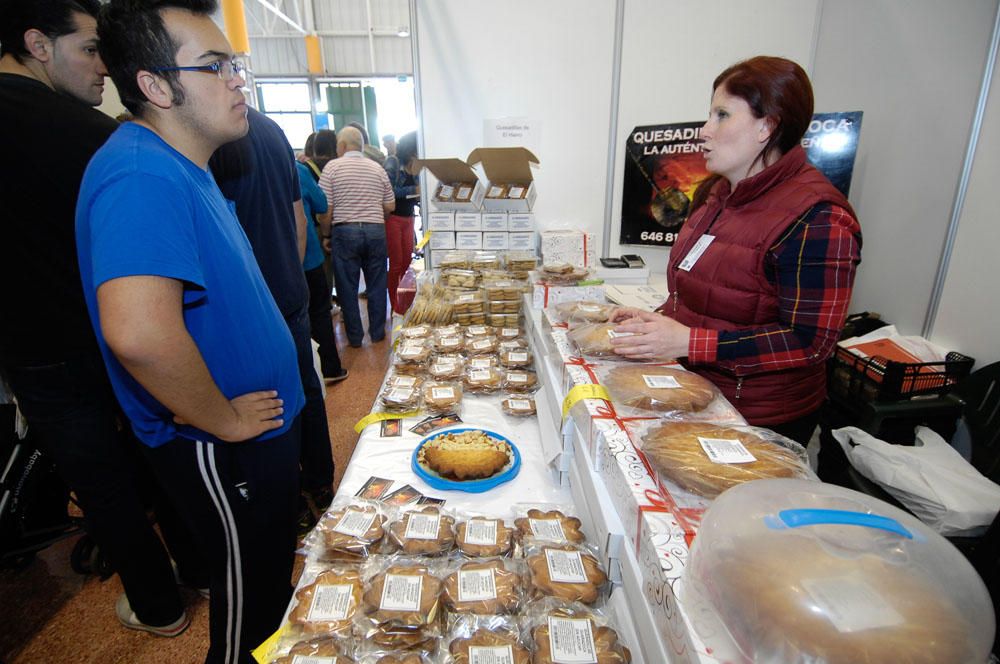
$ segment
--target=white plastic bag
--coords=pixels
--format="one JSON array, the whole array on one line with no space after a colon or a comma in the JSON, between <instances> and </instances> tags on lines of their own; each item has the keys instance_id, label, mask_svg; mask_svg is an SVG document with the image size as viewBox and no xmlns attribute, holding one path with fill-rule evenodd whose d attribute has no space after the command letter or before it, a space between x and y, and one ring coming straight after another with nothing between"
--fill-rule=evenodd
<instances>
[{"instance_id":1,"label":"white plastic bag","mask_svg":"<svg viewBox=\"0 0 1000 664\"><path fill-rule=\"evenodd\" d=\"M915 445L911 447L886 443L855 427L845 427L832 432L854 468L884 489L929 526L944 536L969 536L981 534L1000 512L1000 486L983 476L941 437L928 427L917 427Z\"/></svg>"}]
</instances>

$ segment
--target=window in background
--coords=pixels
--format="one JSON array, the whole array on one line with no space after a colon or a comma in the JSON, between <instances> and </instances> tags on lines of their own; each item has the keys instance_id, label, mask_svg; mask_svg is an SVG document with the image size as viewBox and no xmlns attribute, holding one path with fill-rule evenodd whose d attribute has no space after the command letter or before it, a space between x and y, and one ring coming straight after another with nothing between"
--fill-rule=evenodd
<instances>
[{"instance_id":1,"label":"window in background","mask_svg":"<svg viewBox=\"0 0 1000 664\"><path fill-rule=\"evenodd\" d=\"M307 138L313 131L313 126L308 81L293 81L269 82L258 80L256 86L259 106L259 110L273 120L281 127L293 149L299 150L303 148Z\"/></svg>"}]
</instances>

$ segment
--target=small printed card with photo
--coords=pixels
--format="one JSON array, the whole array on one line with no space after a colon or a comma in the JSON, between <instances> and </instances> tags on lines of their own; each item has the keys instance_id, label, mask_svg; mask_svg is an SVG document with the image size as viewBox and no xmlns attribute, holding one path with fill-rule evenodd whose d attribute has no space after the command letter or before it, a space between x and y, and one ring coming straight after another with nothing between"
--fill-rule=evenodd
<instances>
[{"instance_id":1,"label":"small printed card with photo","mask_svg":"<svg viewBox=\"0 0 1000 664\"><path fill-rule=\"evenodd\" d=\"M402 420L397 418L398 419L390 419L382 420L381 423L380 436L384 438L387 437L399 437L402 433Z\"/></svg>"},{"instance_id":2,"label":"small printed card with photo","mask_svg":"<svg viewBox=\"0 0 1000 664\"><path fill-rule=\"evenodd\" d=\"M417 505L443 505L446 503L446 499L437 498L428 496L421 496L417 501Z\"/></svg>"},{"instance_id":3,"label":"small printed card with photo","mask_svg":"<svg viewBox=\"0 0 1000 664\"><path fill-rule=\"evenodd\" d=\"M408 484L403 486L384 496L379 500L390 505L401 506L406 505L419 499L423 494Z\"/></svg>"},{"instance_id":4,"label":"small printed card with photo","mask_svg":"<svg viewBox=\"0 0 1000 664\"><path fill-rule=\"evenodd\" d=\"M393 480L373 476L368 478L360 490L354 496L366 499L379 499L388 489L392 485Z\"/></svg>"},{"instance_id":5,"label":"small printed card with photo","mask_svg":"<svg viewBox=\"0 0 1000 664\"><path fill-rule=\"evenodd\" d=\"M456 413L449 413L443 415L426 418L414 426L410 428L410 431L419 435L424 436L436 430L457 424L463 421Z\"/></svg>"}]
</instances>

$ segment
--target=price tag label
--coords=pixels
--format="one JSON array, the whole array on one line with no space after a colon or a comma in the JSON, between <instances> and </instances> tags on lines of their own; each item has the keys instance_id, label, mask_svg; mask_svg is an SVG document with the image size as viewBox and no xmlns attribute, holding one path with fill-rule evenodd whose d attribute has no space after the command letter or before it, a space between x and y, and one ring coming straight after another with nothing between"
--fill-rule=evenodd
<instances>
[{"instance_id":1,"label":"price tag label","mask_svg":"<svg viewBox=\"0 0 1000 664\"><path fill-rule=\"evenodd\" d=\"M467 522L465 532L465 538L464 543L471 545L489 546L497 543L498 524L497 520L490 520L474 519Z\"/></svg>"},{"instance_id":2,"label":"price tag label","mask_svg":"<svg viewBox=\"0 0 1000 664\"><path fill-rule=\"evenodd\" d=\"M472 343L472 349L481 350L486 349L492 347L493 343L491 340L487 339L478 340Z\"/></svg>"},{"instance_id":3,"label":"price tag label","mask_svg":"<svg viewBox=\"0 0 1000 664\"><path fill-rule=\"evenodd\" d=\"M470 370L469 374L470 380L474 382L481 382L490 380L491 373L489 369L477 369Z\"/></svg>"},{"instance_id":4,"label":"price tag label","mask_svg":"<svg viewBox=\"0 0 1000 664\"><path fill-rule=\"evenodd\" d=\"M390 611L402 611L411 612L419 611L420 607L422 590L422 577L418 575L403 575L387 574L384 578L383 590L379 609Z\"/></svg>"},{"instance_id":5,"label":"price tag label","mask_svg":"<svg viewBox=\"0 0 1000 664\"><path fill-rule=\"evenodd\" d=\"M532 405L530 400L524 399L516 399L512 398L508 400L508 404L511 410L532 410Z\"/></svg>"},{"instance_id":6,"label":"price tag label","mask_svg":"<svg viewBox=\"0 0 1000 664\"><path fill-rule=\"evenodd\" d=\"M413 387L416 383L416 377L403 375L398 375L393 378L391 382L394 387L398 387L402 388L409 387Z\"/></svg>"},{"instance_id":7,"label":"price tag label","mask_svg":"<svg viewBox=\"0 0 1000 664\"><path fill-rule=\"evenodd\" d=\"M587 577L580 552L546 549L545 553L550 578L553 582L564 583L587 583Z\"/></svg>"},{"instance_id":8,"label":"price tag label","mask_svg":"<svg viewBox=\"0 0 1000 664\"><path fill-rule=\"evenodd\" d=\"M741 441L734 439L719 439L709 438L698 436L702 448L711 462L719 464L737 464L755 462L756 458L745 448Z\"/></svg>"},{"instance_id":9,"label":"price tag label","mask_svg":"<svg viewBox=\"0 0 1000 664\"><path fill-rule=\"evenodd\" d=\"M678 266L678 268L685 271L689 271L694 267L696 263L714 240L715 236L705 234L701 236Z\"/></svg>"},{"instance_id":10,"label":"price tag label","mask_svg":"<svg viewBox=\"0 0 1000 664\"><path fill-rule=\"evenodd\" d=\"M479 336L487 334L487 327L479 325L481 326L472 326L468 328L468 335Z\"/></svg>"},{"instance_id":11,"label":"price tag label","mask_svg":"<svg viewBox=\"0 0 1000 664\"><path fill-rule=\"evenodd\" d=\"M507 378L508 382L513 383L517 383L519 384L528 382L528 375L523 373L508 373Z\"/></svg>"},{"instance_id":12,"label":"price tag label","mask_svg":"<svg viewBox=\"0 0 1000 664\"><path fill-rule=\"evenodd\" d=\"M528 362L528 352L510 352L508 358L510 362Z\"/></svg>"},{"instance_id":13,"label":"price tag label","mask_svg":"<svg viewBox=\"0 0 1000 664\"><path fill-rule=\"evenodd\" d=\"M408 517L407 522L407 526L404 535L405 539L413 539L434 540L438 538L440 522L440 514L411 512Z\"/></svg>"},{"instance_id":14,"label":"price tag label","mask_svg":"<svg viewBox=\"0 0 1000 664\"><path fill-rule=\"evenodd\" d=\"M509 339L517 338L521 332L516 328L502 328L499 333L502 338Z\"/></svg>"},{"instance_id":15,"label":"price tag label","mask_svg":"<svg viewBox=\"0 0 1000 664\"><path fill-rule=\"evenodd\" d=\"M851 577L837 577L833 578L803 580L802 585L821 613L842 633L854 633L876 628L893 627L903 624L905 620L881 595L865 582Z\"/></svg>"},{"instance_id":16,"label":"price tag label","mask_svg":"<svg viewBox=\"0 0 1000 664\"><path fill-rule=\"evenodd\" d=\"M470 360L469 365L471 367L474 369L489 369L492 365L492 360L489 358L478 358Z\"/></svg>"},{"instance_id":17,"label":"price tag label","mask_svg":"<svg viewBox=\"0 0 1000 664\"><path fill-rule=\"evenodd\" d=\"M662 375L643 375L642 378L648 388L655 389L661 389L665 388L674 389L681 388L680 384L674 376Z\"/></svg>"},{"instance_id":18,"label":"price tag label","mask_svg":"<svg viewBox=\"0 0 1000 664\"><path fill-rule=\"evenodd\" d=\"M337 661L337 657L302 655L295 655L292 660L292 664L336 664Z\"/></svg>"},{"instance_id":19,"label":"price tag label","mask_svg":"<svg viewBox=\"0 0 1000 664\"><path fill-rule=\"evenodd\" d=\"M433 387L431 390L432 399L452 399L457 396L453 387Z\"/></svg>"},{"instance_id":20,"label":"price tag label","mask_svg":"<svg viewBox=\"0 0 1000 664\"><path fill-rule=\"evenodd\" d=\"M541 540L557 542L565 542L567 539L561 524L561 521L557 519L535 519L529 518L529 525L534 537Z\"/></svg>"},{"instance_id":21,"label":"price tag label","mask_svg":"<svg viewBox=\"0 0 1000 664\"><path fill-rule=\"evenodd\" d=\"M469 664L514 664L514 660L512 647L508 645L506 646L469 646Z\"/></svg>"},{"instance_id":22,"label":"price tag label","mask_svg":"<svg viewBox=\"0 0 1000 664\"><path fill-rule=\"evenodd\" d=\"M557 664L598 664L597 655L590 620L586 619L571 619L548 617L550 647L553 662Z\"/></svg>"},{"instance_id":23,"label":"price tag label","mask_svg":"<svg viewBox=\"0 0 1000 664\"><path fill-rule=\"evenodd\" d=\"M316 588L307 616L307 622L333 622L345 620L348 616L351 606L353 585L348 584L340 584L336 585L321 585Z\"/></svg>"},{"instance_id":24,"label":"price tag label","mask_svg":"<svg viewBox=\"0 0 1000 664\"><path fill-rule=\"evenodd\" d=\"M490 569L483 570L459 570L458 596L460 602L485 601L497 599L494 570Z\"/></svg>"},{"instance_id":25,"label":"price tag label","mask_svg":"<svg viewBox=\"0 0 1000 664\"><path fill-rule=\"evenodd\" d=\"M404 402L409 400L412 398L414 391L413 387L394 387L387 393L386 398L387 400L392 401Z\"/></svg>"},{"instance_id":26,"label":"price tag label","mask_svg":"<svg viewBox=\"0 0 1000 664\"><path fill-rule=\"evenodd\" d=\"M332 529L333 531L350 536L361 538L368 532L377 516L376 512L361 511L348 508L344 513L338 522Z\"/></svg>"}]
</instances>

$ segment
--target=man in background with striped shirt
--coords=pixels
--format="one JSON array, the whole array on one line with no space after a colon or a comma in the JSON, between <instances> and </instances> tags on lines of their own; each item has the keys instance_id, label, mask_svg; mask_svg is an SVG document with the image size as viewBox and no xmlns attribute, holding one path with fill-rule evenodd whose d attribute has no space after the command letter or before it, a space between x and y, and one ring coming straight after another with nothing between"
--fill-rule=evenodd
<instances>
[{"instance_id":1,"label":"man in background with striped shirt","mask_svg":"<svg viewBox=\"0 0 1000 664\"><path fill-rule=\"evenodd\" d=\"M384 169L377 163L363 156L363 136L356 128L346 127L339 132L337 139L338 159L331 160L324 168L318 184L326 195L332 214L331 233L323 238L330 240L332 262L348 340L351 347L361 347L364 334L358 301L359 273L363 271L368 291L367 305L369 322L369 336L373 344L384 340L387 303L387 249L384 218L395 209L394 193Z\"/></svg>"}]
</instances>

